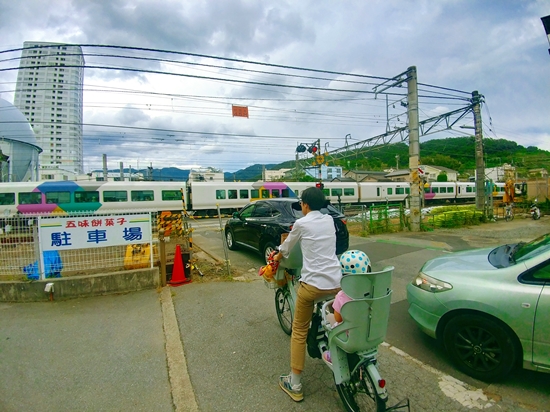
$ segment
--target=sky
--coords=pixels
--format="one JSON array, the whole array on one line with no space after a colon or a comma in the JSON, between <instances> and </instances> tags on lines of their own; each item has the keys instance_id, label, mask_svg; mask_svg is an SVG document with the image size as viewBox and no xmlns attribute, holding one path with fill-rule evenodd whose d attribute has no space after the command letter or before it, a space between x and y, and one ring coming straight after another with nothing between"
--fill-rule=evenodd
<instances>
[{"instance_id":1,"label":"sky","mask_svg":"<svg viewBox=\"0 0 550 412\"><path fill-rule=\"evenodd\" d=\"M418 82L418 112L420 121L469 106L473 90L484 96L481 111L484 138L504 139L550 151L550 46L540 18L550 14L550 0L231 0L166 0L162 2L151 0L52 0L0 0L0 97L12 103L20 53L6 51L23 47L24 40L81 44L86 62L84 85L84 172L102 168L102 156L106 153L109 170L124 167L178 167L182 169L212 167L231 173L254 164L269 164L310 157L309 153L296 153L297 145L311 146L319 140L323 154L359 144L407 124L407 85L405 73L414 65ZM419 140L472 135L474 119L469 111L448 130L442 121ZM232 106L248 106L248 118L232 116ZM397 134L389 142L407 141L407 135Z\"/></svg>"}]
</instances>

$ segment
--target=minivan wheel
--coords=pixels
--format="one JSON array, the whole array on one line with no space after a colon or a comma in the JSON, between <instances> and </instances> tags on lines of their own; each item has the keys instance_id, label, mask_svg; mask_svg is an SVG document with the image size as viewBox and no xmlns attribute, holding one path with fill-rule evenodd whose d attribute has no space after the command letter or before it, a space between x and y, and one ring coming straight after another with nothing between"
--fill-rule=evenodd
<instances>
[{"instance_id":1,"label":"minivan wheel","mask_svg":"<svg viewBox=\"0 0 550 412\"><path fill-rule=\"evenodd\" d=\"M238 248L236 244L234 239L234 235L231 229L228 229L225 234L228 247L231 250L235 250Z\"/></svg>"},{"instance_id":2,"label":"minivan wheel","mask_svg":"<svg viewBox=\"0 0 550 412\"><path fill-rule=\"evenodd\" d=\"M263 250L263 254L266 264L269 263L268 260L269 255L274 251L276 250L276 246L275 244L271 242L268 242L264 245Z\"/></svg>"}]
</instances>

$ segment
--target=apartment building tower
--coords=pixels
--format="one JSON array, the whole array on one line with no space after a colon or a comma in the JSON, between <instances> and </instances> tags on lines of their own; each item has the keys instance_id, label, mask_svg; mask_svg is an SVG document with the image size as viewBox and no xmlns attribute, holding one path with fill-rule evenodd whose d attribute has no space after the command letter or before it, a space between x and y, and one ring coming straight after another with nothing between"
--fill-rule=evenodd
<instances>
[{"instance_id":1,"label":"apartment building tower","mask_svg":"<svg viewBox=\"0 0 550 412\"><path fill-rule=\"evenodd\" d=\"M84 60L81 47L68 44L24 41L18 74L14 100L14 104L28 120L36 135L37 143L43 150L40 156L40 180L72 180L78 175L83 173L83 98Z\"/></svg>"}]
</instances>

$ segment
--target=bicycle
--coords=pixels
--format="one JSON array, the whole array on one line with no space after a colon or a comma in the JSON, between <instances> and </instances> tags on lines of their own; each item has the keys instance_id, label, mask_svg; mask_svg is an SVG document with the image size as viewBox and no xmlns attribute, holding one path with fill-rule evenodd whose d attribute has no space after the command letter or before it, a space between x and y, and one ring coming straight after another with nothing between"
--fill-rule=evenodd
<instances>
[{"instance_id":1,"label":"bicycle","mask_svg":"<svg viewBox=\"0 0 550 412\"><path fill-rule=\"evenodd\" d=\"M388 397L385 380L381 376L377 368L378 345L384 341L387 329L391 299L391 277L395 267L389 266L378 272L348 274L342 278L341 287L352 300L344 304L341 313L344 321L333 328L328 318L334 297L325 298L314 302L314 310L307 340L308 353L310 357L322 359L322 352L330 350L332 363L323 361L332 371L337 391L347 412L366 411L380 412L406 408L410 410L408 399L399 402L390 408L386 408ZM278 320L283 331L290 336L292 332L292 323L302 262L301 252L298 244L291 252L289 257L281 260L273 279L264 279L268 287L275 290L275 303Z\"/></svg>"},{"instance_id":2,"label":"bicycle","mask_svg":"<svg viewBox=\"0 0 550 412\"><path fill-rule=\"evenodd\" d=\"M514 218L513 203L508 203L505 207L505 220L508 221L512 221Z\"/></svg>"}]
</instances>

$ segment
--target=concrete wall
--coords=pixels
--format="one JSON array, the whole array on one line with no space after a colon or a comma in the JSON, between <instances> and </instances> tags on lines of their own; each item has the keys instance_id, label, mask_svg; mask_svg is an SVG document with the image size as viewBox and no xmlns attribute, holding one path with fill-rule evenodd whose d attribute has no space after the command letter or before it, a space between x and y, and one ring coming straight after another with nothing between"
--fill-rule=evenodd
<instances>
[{"instance_id":1,"label":"concrete wall","mask_svg":"<svg viewBox=\"0 0 550 412\"><path fill-rule=\"evenodd\" d=\"M140 269L104 274L85 276L79 276L32 281L18 281L0 282L0 302L21 302L46 301L50 300L50 294L45 292L46 283L54 283L53 299L58 300L126 292L155 288L159 285L159 267L154 268Z\"/></svg>"}]
</instances>

